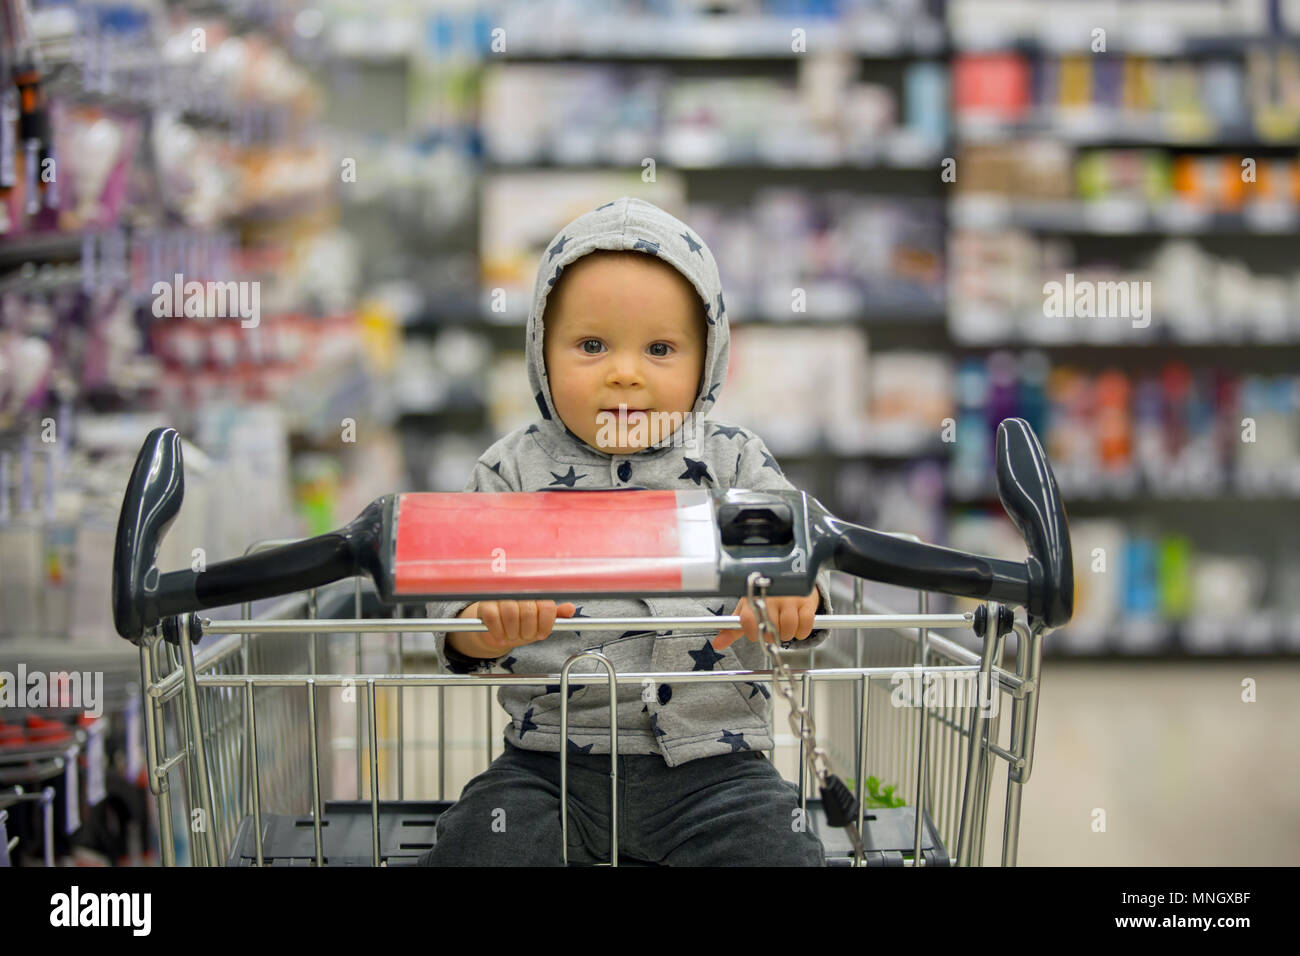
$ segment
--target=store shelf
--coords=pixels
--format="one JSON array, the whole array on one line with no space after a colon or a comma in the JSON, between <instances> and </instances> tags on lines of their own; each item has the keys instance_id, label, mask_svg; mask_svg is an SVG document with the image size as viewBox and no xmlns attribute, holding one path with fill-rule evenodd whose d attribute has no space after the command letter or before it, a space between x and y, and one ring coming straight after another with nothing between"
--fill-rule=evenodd
<instances>
[{"instance_id":1,"label":"store shelf","mask_svg":"<svg viewBox=\"0 0 1300 956\"><path fill-rule=\"evenodd\" d=\"M1019 228L1043 232L1093 234L1110 236L1248 234L1276 236L1300 234L1300 207L1284 205L1248 206L1239 212L1221 212L1178 204L1152 205L1134 200L1101 200L1090 202L1067 200L1056 202L1014 202L995 196L966 195L953 199L949 211L950 223L954 228L988 230Z\"/></svg>"},{"instance_id":2,"label":"store shelf","mask_svg":"<svg viewBox=\"0 0 1300 956\"><path fill-rule=\"evenodd\" d=\"M1029 349L1073 355L1099 352L1102 360L1111 361L1136 349L1146 351L1175 349L1186 353L1187 357L1203 358L1206 352L1220 353L1225 348L1249 350L1253 353L1266 353L1270 351L1300 349L1300 338L1288 339L1245 338L1189 340L1155 334L1151 336L1124 341L1096 339L1043 340L1026 337L1002 337L990 340L957 340L952 343L954 348L966 351L985 351L1009 349ZM1023 317L1023 324L1046 321L1042 314Z\"/></svg>"},{"instance_id":3,"label":"store shelf","mask_svg":"<svg viewBox=\"0 0 1300 956\"><path fill-rule=\"evenodd\" d=\"M737 69L770 69L775 65L785 67L807 54L792 51L788 45L765 52L736 52L697 50L634 50L620 51L615 49L587 50L563 50L553 53L526 50L510 51L497 57L501 62L514 63L601 64L608 63L631 66L681 66L685 64L721 64ZM846 46L842 43L819 46L817 50L842 53L867 61L907 61L919 59L943 59L951 53L941 41L932 45L882 45L878 48Z\"/></svg>"},{"instance_id":4,"label":"store shelf","mask_svg":"<svg viewBox=\"0 0 1300 956\"><path fill-rule=\"evenodd\" d=\"M548 31L533 29L534 24L505 22L506 36L515 38L501 58L513 61L566 61L639 60L663 62L690 60L724 61L738 66L775 59L793 59L803 55L792 47L793 30L803 30L806 50L848 53L860 57L885 59L941 56L946 51L941 23L918 18L898 22L887 17L864 18L846 24L812 16L794 19L730 16L692 16L669 19L612 17L608 19L584 20L581 24L550 22ZM547 42L528 45L528 38L545 37Z\"/></svg>"},{"instance_id":5,"label":"store shelf","mask_svg":"<svg viewBox=\"0 0 1300 956\"><path fill-rule=\"evenodd\" d=\"M1063 110L1054 110L1049 117L1013 123L994 118L958 117L955 126L956 139L970 143L995 142L1038 137L1053 138L1075 147L1102 148L1146 148L1155 147L1185 150L1217 149L1222 150L1246 149L1288 153L1295 150L1294 137L1270 137L1262 135L1255 125L1244 122L1234 127L1217 127L1212 123L1190 122L1175 116L1163 115L1134 116L1100 111L1082 110L1072 114ZM1193 134L1191 126L1196 126L1199 131Z\"/></svg>"},{"instance_id":6,"label":"store shelf","mask_svg":"<svg viewBox=\"0 0 1300 956\"><path fill-rule=\"evenodd\" d=\"M888 172L922 172L933 174L942 156L942 150L919 148L902 142L896 143L885 138L877 147L879 158L861 162L835 160L819 165L786 164L753 160L738 160L734 162L702 163L674 161L671 152L664 154L663 165L670 166L674 171L689 175L767 176L771 174L826 177L836 175L846 177L871 177ZM629 167L639 169L642 156L628 156L621 160L616 158L571 159L547 158L514 162L493 159L484 166L484 174L561 170L570 173L626 172Z\"/></svg>"},{"instance_id":7,"label":"store shelf","mask_svg":"<svg viewBox=\"0 0 1300 956\"><path fill-rule=\"evenodd\" d=\"M1286 619L1284 615L1246 615L1237 619L1201 618L1173 621L1136 616L1130 619L1113 622L1097 630L1074 632L1069 625L1049 636L1044 651L1054 657L1109 657L1134 660L1144 659L1161 661L1226 659L1239 660L1246 654L1253 660L1273 656L1291 658L1300 650L1300 619Z\"/></svg>"},{"instance_id":8,"label":"store shelf","mask_svg":"<svg viewBox=\"0 0 1300 956\"><path fill-rule=\"evenodd\" d=\"M841 463L867 459L873 459L885 461L898 460L908 461L929 458L945 458L951 454L951 445L937 442L917 442L913 443L871 444L858 447L839 447L823 444L813 448L799 449L772 447L773 454L779 456L781 460L796 461L828 460Z\"/></svg>"},{"instance_id":9,"label":"store shelf","mask_svg":"<svg viewBox=\"0 0 1300 956\"><path fill-rule=\"evenodd\" d=\"M403 408L398 413L398 420L403 423L418 424L443 424L448 419L486 416L489 410L488 405L481 401L474 401L468 400L451 402L428 408Z\"/></svg>"},{"instance_id":10,"label":"store shelf","mask_svg":"<svg viewBox=\"0 0 1300 956\"><path fill-rule=\"evenodd\" d=\"M1248 50L1271 47L1294 47L1300 43L1300 34L1228 33L1217 35L1184 35L1154 20L1128 22L1123 30L1107 30L1105 55L1136 55L1159 58L1204 58L1240 55ZM994 22L975 28L954 30L950 42L954 53L1016 52L1031 56L1098 55L1092 48L1092 30L1103 25L1096 16L1085 20L1043 17L1040 29L1034 32L1008 32Z\"/></svg>"},{"instance_id":11,"label":"store shelf","mask_svg":"<svg viewBox=\"0 0 1300 956\"><path fill-rule=\"evenodd\" d=\"M835 325L853 325L869 329L876 326L902 325L941 326L946 317L943 312L926 309L907 310L885 305L879 306L868 303L860 307L861 314L851 317L830 317L820 318L803 314L792 314L788 316L759 315L736 320L730 324L733 329L749 325L799 327L827 327Z\"/></svg>"},{"instance_id":12,"label":"store shelf","mask_svg":"<svg viewBox=\"0 0 1300 956\"><path fill-rule=\"evenodd\" d=\"M84 671L111 670L124 667L138 675L140 651L136 645L114 636L102 641L76 641L41 635L18 634L0 639L0 655L11 661L22 661L29 672L48 671L71 667ZM105 607L106 627L110 608Z\"/></svg>"},{"instance_id":13,"label":"store shelf","mask_svg":"<svg viewBox=\"0 0 1300 956\"><path fill-rule=\"evenodd\" d=\"M75 259L80 256L83 244L83 233L60 233L38 233L26 234L15 237L6 237L0 243L0 267L20 265L29 262L37 263L46 261Z\"/></svg>"},{"instance_id":14,"label":"store shelf","mask_svg":"<svg viewBox=\"0 0 1300 956\"><path fill-rule=\"evenodd\" d=\"M902 310L889 306L878 307L868 304L861 307L861 314L853 317L828 316L820 318L803 313L780 316L758 316L738 318L730 322L730 329L735 330L749 326L756 327L823 328L849 325L866 329L902 326L910 326L942 329L947 316L942 312L929 309ZM509 345L512 341L523 345L526 327L522 321L497 322L485 317L470 315L448 315L436 321L422 321L403 326L406 334L418 337L435 336L448 329L456 328L479 331Z\"/></svg>"},{"instance_id":15,"label":"store shelf","mask_svg":"<svg viewBox=\"0 0 1300 956\"><path fill-rule=\"evenodd\" d=\"M1098 476L1092 479L1075 479L1059 469L1056 474L1059 489L1068 509L1124 504L1133 505L1167 502L1203 505L1218 502L1233 506L1246 505L1300 505L1300 473L1252 478L1236 478L1215 482L1156 483L1131 476ZM999 496L991 483L976 488L961 486L954 482L948 492L951 501L965 505L996 505Z\"/></svg>"}]
</instances>

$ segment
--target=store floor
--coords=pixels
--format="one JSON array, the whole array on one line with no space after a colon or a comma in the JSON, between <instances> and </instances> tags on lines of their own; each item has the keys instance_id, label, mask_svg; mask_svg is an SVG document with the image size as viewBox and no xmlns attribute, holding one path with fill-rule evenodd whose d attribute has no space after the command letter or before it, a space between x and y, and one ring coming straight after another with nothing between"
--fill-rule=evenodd
<instances>
[{"instance_id":1,"label":"store floor","mask_svg":"<svg viewBox=\"0 0 1300 956\"><path fill-rule=\"evenodd\" d=\"M1300 855L1300 662L1239 662L1084 663L1046 660L1035 765L1023 799L1020 865L1174 865L1205 866L1297 865ZM1242 702L1244 679L1255 680L1255 702ZM1105 811L1105 832L1093 830L1097 809ZM995 860L991 827L986 857Z\"/></svg>"}]
</instances>

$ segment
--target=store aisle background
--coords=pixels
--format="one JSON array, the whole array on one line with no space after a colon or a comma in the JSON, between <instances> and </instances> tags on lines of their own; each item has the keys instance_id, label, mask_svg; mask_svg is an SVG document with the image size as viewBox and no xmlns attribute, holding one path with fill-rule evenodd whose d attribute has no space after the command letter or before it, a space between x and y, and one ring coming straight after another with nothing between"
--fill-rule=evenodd
<instances>
[{"instance_id":1,"label":"store aisle background","mask_svg":"<svg viewBox=\"0 0 1300 956\"><path fill-rule=\"evenodd\" d=\"M480 452L537 413L523 370L523 320L541 247L565 221L619 194L643 196L683 218L707 240L719 262L733 334L732 371L716 416L755 428L791 478L843 518L975 552L1023 559L1024 546L991 489L993 434L1003 417L1026 417L1048 450L1071 520L1078 602L1073 622L1047 638L1035 773L1023 800L1022 864L1300 863L1300 544L1284 533L1300 516L1300 17L1300 0L1100 4L1069 0L738 0L720 2L260 0L89 3L29 0L30 22L4 31L4 62L39 66L53 134L33 147L1 138L0 248L0 671L97 663L118 683L106 721L124 780L138 782L140 753L124 748L121 704L136 650L113 633L107 611L110 549L123 484L149 427L175 425L187 438L186 504L160 559L167 569L236 555L257 538L314 534L342 525L375 496L398 490L459 491ZM257 286L262 310L255 328L160 307L154 284L178 274ZM1129 282L1120 315L1053 310L1049 287ZM449 786L473 774L480 705L462 711ZM0 712L0 742L45 733L18 710ZM354 784L348 757L333 767L329 783L346 796ZM53 151L59 177L45 184L32 163ZM81 848L99 863L125 857L120 847ZM330 734L352 734L351 716L336 710ZM103 779L92 773L82 800L103 797ZM335 665L349 673L355 658L340 640ZM1254 704L1240 700L1245 677L1258 681ZM931 611L971 606L935 596Z\"/></svg>"},{"instance_id":2,"label":"store aisle background","mask_svg":"<svg viewBox=\"0 0 1300 956\"><path fill-rule=\"evenodd\" d=\"M1023 799L1020 864L1026 865L1217 866L1300 865L1300 741L1293 729L1300 725L1300 664L1267 664L1074 662L1045 669L1034 772ZM1256 702L1241 701L1243 678L1257 681ZM1105 810L1105 832L1093 831L1095 809Z\"/></svg>"}]
</instances>

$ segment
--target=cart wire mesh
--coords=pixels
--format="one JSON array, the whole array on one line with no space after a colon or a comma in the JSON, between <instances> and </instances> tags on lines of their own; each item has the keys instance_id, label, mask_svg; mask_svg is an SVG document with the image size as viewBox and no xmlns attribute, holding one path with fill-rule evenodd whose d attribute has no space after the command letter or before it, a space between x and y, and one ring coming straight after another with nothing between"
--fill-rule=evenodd
<instances>
[{"instance_id":1,"label":"cart wire mesh","mask_svg":"<svg viewBox=\"0 0 1300 956\"><path fill-rule=\"evenodd\" d=\"M356 799L371 804L371 864L386 865L381 856L380 801L407 800L417 788L431 798L433 773L426 761L436 756L437 798L446 801L450 763L447 729L451 720L482 717L484 732L470 746L492 762L494 721L506 717L492 699L492 689L507 683L541 684L538 675L405 673L404 636L446 627L429 619L362 619L361 582L353 581L353 619L316 618L324 589L290 597L259 618L224 622L181 618L179 647L164 641L156 628L140 646L149 781L157 802L163 864L223 865L229 857L242 821L250 817L257 865L263 865L263 819L272 814L297 815L296 826L311 828L315 864L325 865L326 792L337 799L355 782ZM819 742L858 795L864 822L873 816L865 801L868 776L892 782L894 799L913 809L916 839L903 864L921 865L922 820L931 821L956 865L982 865L995 759L1007 770L1001 865L1016 864L1021 789L1031 773L1042 633L1015 622L1015 671L1001 667L1003 637L992 628L978 653L935 632L934 627L971 629L972 614L929 615L924 594L919 595L919 614L900 614L864 596L862 580L834 572L833 579L852 588L853 615L818 616L818 624L853 630L853 638L834 633L819 649L790 654L808 665L795 670L805 706L814 716ZM776 737L778 752L787 749L806 811L810 780L801 739ZM770 680L767 670L689 675L699 680ZM448 707L447 695L481 695L481 706ZM321 672L321 639L328 665L351 662L353 673ZM572 683L608 683L607 673L570 674ZM190 628L200 622L205 638L197 653L190 643ZM615 675L620 682L684 675ZM363 645L363 635L378 635L383 646ZM172 777L180 784L180 801L172 803ZM711 627L735 626L722 617ZM1010 728L1001 715L1011 706Z\"/></svg>"}]
</instances>

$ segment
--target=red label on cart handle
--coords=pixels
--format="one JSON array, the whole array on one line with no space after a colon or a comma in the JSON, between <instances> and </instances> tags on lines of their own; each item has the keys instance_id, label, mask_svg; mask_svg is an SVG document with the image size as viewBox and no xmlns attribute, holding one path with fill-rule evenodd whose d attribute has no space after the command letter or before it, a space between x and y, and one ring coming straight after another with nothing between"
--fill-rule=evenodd
<instances>
[{"instance_id":1,"label":"red label on cart handle","mask_svg":"<svg viewBox=\"0 0 1300 956\"><path fill-rule=\"evenodd\" d=\"M718 549L715 513L709 491L626 491L465 493L416 493L399 495L395 505L394 595L403 598L509 593L526 594L584 592L636 594L715 590L718 585Z\"/></svg>"}]
</instances>

